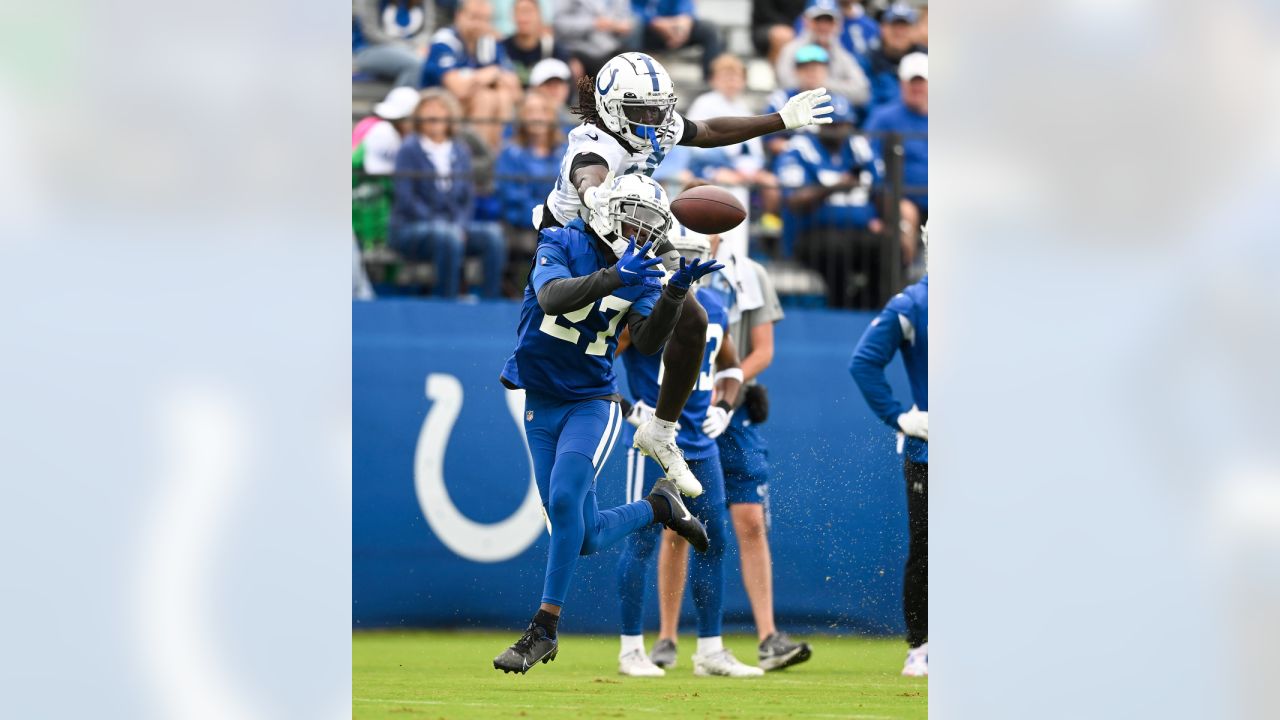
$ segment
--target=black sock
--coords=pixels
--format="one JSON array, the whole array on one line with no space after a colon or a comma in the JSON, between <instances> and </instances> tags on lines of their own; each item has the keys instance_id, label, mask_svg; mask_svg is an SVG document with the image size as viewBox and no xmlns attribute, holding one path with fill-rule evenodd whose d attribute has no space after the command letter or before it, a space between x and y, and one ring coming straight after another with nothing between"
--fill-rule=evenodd
<instances>
[{"instance_id":1,"label":"black sock","mask_svg":"<svg viewBox=\"0 0 1280 720\"><path fill-rule=\"evenodd\" d=\"M654 522L661 523L666 523L673 517L673 509L670 502L666 497L654 494L650 494L644 499L651 505L653 512Z\"/></svg>"},{"instance_id":2,"label":"black sock","mask_svg":"<svg viewBox=\"0 0 1280 720\"><path fill-rule=\"evenodd\" d=\"M533 623L542 627L546 630L548 636L554 638L557 633L559 616L553 614L539 608L532 621Z\"/></svg>"}]
</instances>

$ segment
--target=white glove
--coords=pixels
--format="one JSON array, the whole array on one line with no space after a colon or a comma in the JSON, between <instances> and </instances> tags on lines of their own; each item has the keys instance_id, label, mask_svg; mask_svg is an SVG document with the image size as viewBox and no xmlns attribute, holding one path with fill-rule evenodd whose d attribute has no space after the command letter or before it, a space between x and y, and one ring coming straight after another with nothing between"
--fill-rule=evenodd
<instances>
[{"instance_id":1,"label":"white glove","mask_svg":"<svg viewBox=\"0 0 1280 720\"><path fill-rule=\"evenodd\" d=\"M814 90L806 91L797 94L786 102L779 112L787 130L793 130L811 125L828 124L832 122L831 118L826 116L834 112L834 108L830 105L831 97L823 87Z\"/></svg>"},{"instance_id":2,"label":"white glove","mask_svg":"<svg viewBox=\"0 0 1280 720\"><path fill-rule=\"evenodd\" d=\"M637 428L654 417L655 413L655 409L641 400L637 400L632 406L626 418L627 422Z\"/></svg>"},{"instance_id":3,"label":"white glove","mask_svg":"<svg viewBox=\"0 0 1280 720\"><path fill-rule=\"evenodd\" d=\"M897 421L898 425L906 435L928 441L928 412L919 410L913 405L911 410L898 416Z\"/></svg>"},{"instance_id":4,"label":"white glove","mask_svg":"<svg viewBox=\"0 0 1280 720\"><path fill-rule=\"evenodd\" d=\"M709 438L714 439L720 436L727 428L731 420L733 413L719 406L711 406L708 410L702 426L702 430Z\"/></svg>"},{"instance_id":5,"label":"white glove","mask_svg":"<svg viewBox=\"0 0 1280 720\"><path fill-rule=\"evenodd\" d=\"M608 203L612 193L601 186L592 186L586 190L583 196L583 203L587 208L593 212L603 214L607 212Z\"/></svg>"}]
</instances>

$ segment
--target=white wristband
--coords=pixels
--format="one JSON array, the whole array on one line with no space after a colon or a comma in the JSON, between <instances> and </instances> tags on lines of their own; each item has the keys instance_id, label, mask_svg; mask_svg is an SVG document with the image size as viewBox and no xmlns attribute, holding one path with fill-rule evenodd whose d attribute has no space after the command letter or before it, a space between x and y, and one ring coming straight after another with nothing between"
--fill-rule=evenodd
<instances>
[{"instance_id":1,"label":"white wristband","mask_svg":"<svg viewBox=\"0 0 1280 720\"><path fill-rule=\"evenodd\" d=\"M721 379L736 379L741 383L745 382L743 373L740 367L735 368L729 368L720 371L715 375L714 380L717 384Z\"/></svg>"}]
</instances>

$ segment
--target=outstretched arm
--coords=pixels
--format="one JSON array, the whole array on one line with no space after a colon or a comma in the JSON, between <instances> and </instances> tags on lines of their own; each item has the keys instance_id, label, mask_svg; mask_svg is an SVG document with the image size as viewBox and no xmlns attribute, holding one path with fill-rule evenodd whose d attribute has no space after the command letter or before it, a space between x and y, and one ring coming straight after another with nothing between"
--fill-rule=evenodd
<instances>
[{"instance_id":1,"label":"outstretched arm","mask_svg":"<svg viewBox=\"0 0 1280 720\"><path fill-rule=\"evenodd\" d=\"M665 273L652 267L660 262L657 258L646 258L645 254L652 248L652 242L638 249L633 240L616 265L579 277L573 277L568 268L568 260L561 247L548 243L540 244L536 255L532 283L538 303L545 314L554 315L564 314L588 305L624 286L656 281Z\"/></svg>"},{"instance_id":2,"label":"outstretched arm","mask_svg":"<svg viewBox=\"0 0 1280 720\"><path fill-rule=\"evenodd\" d=\"M686 132L679 144L700 147L719 147L743 142L767 134L784 130L792 130L814 124L826 124L832 121L828 116L834 110L830 104L831 97L826 92L825 87L799 93L790 99L779 112L766 115L746 117L722 117L699 121L690 121L693 133Z\"/></svg>"}]
</instances>

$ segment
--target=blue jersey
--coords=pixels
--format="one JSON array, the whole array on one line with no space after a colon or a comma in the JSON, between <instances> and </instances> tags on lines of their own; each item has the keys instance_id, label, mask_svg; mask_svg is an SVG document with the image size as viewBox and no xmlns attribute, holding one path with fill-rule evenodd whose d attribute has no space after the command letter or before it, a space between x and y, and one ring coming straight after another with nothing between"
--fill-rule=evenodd
<instances>
[{"instance_id":1,"label":"blue jersey","mask_svg":"<svg viewBox=\"0 0 1280 720\"><path fill-rule=\"evenodd\" d=\"M423 64L420 86L425 88L442 85L444 75L450 71L461 69L477 69L497 64L504 69L511 70L511 65L504 48L492 38L482 38L477 42L474 54L468 52L461 38L453 27L443 27L432 35L428 55Z\"/></svg>"},{"instance_id":2,"label":"blue jersey","mask_svg":"<svg viewBox=\"0 0 1280 720\"><path fill-rule=\"evenodd\" d=\"M840 36L841 44L855 57L865 74L871 70L870 58L871 53L879 49L881 32L877 22L861 10L861 6L855 6L860 11L856 17L846 16L843 20L843 25Z\"/></svg>"},{"instance_id":3,"label":"blue jersey","mask_svg":"<svg viewBox=\"0 0 1280 720\"><path fill-rule=\"evenodd\" d=\"M899 430L896 418L910 408L894 398L883 371L898 351L902 353L914 405L923 412L928 410L928 275L894 296L863 334L852 357L850 372L873 412L895 430ZM914 462L928 463L928 445L926 441L912 437L906 437L904 449L908 458Z\"/></svg>"},{"instance_id":4,"label":"blue jersey","mask_svg":"<svg viewBox=\"0 0 1280 720\"><path fill-rule=\"evenodd\" d=\"M790 140L787 150L778 156L775 162L775 174L785 197L796 190L808 186L829 186L835 184L848 172L860 181L856 187L828 195L818 207L802 212L792 210L783 203L783 240L786 247L793 248L800 234L814 228L863 229L877 216L870 192L881 179L880 166L867 139L860 135L853 135L833 152L814 135L798 134Z\"/></svg>"},{"instance_id":5,"label":"blue jersey","mask_svg":"<svg viewBox=\"0 0 1280 720\"><path fill-rule=\"evenodd\" d=\"M540 233L530 280L525 290L515 350L502 371L502 377L509 385L567 400L582 400L607 397L617 393L613 364L620 324L631 310L648 317L663 290L659 285L624 286L595 302L563 315L546 315L538 304L536 293L546 282L559 278L583 277L616 264L608 252L587 230L581 219L575 219L564 227L545 229Z\"/></svg>"},{"instance_id":6,"label":"blue jersey","mask_svg":"<svg viewBox=\"0 0 1280 720\"><path fill-rule=\"evenodd\" d=\"M697 290L696 296L706 311L708 319L707 342L698 381L683 409L679 421L677 443L688 460L703 460L718 454L718 445L701 430L708 410L714 385L714 362L728 332L728 312L721 293L706 288ZM659 388L663 376L662 353L644 355L630 346L622 355L627 371L627 380L632 397L656 407Z\"/></svg>"}]
</instances>

